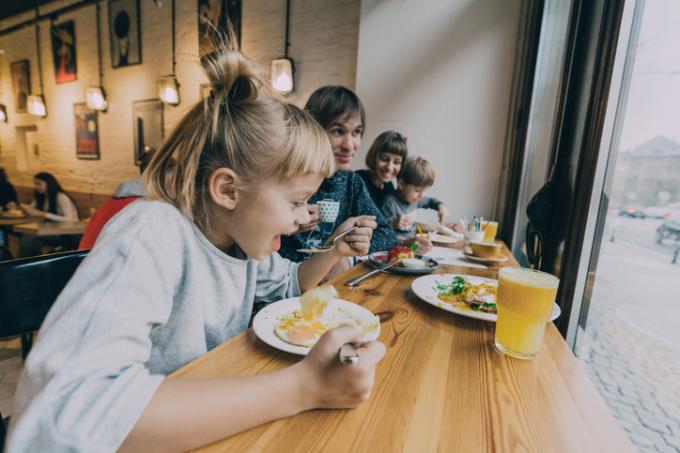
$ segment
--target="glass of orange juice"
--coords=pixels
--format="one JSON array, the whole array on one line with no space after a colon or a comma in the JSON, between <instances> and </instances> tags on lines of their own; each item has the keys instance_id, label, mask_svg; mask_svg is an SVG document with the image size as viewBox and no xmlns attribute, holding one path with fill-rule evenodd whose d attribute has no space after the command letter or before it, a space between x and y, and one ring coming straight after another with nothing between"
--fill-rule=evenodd
<instances>
[{"instance_id":1,"label":"glass of orange juice","mask_svg":"<svg viewBox=\"0 0 680 453\"><path fill-rule=\"evenodd\" d=\"M542 272L520 267L504 267L499 270L499 277L497 297L497 318L495 336L495 345L498 350L503 353L519 359L533 359L540 349L546 325L549 320L560 279L552 275Z\"/></svg>"},{"instance_id":2,"label":"glass of orange juice","mask_svg":"<svg viewBox=\"0 0 680 453\"><path fill-rule=\"evenodd\" d=\"M484 241L489 242L494 241L497 234L498 226L498 222L494 221L487 221L489 222L485 222L484 230Z\"/></svg>"}]
</instances>

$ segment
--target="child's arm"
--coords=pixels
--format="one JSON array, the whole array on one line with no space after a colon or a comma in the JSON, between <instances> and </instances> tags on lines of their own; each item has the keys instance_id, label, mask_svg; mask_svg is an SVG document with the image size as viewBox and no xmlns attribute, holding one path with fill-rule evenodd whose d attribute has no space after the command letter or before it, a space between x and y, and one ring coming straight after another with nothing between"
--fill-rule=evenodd
<instances>
[{"instance_id":1,"label":"child's arm","mask_svg":"<svg viewBox=\"0 0 680 453\"><path fill-rule=\"evenodd\" d=\"M303 292L316 286L321 280L342 257L349 256L358 256L367 254L370 247L371 237L377 225L375 217L371 216L361 216L349 218L339 226L331 237L333 237L355 226L360 226L360 228L342 237L336 242L336 246L332 251L324 253L317 253L301 264L298 269L298 279L300 288Z\"/></svg>"},{"instance_id":2,"label":"child's arm","mask_svg":"<svg viewBox=\"0 0 680 453\"><path fill-rule=\"evenodd\" d=\"M360 358L359 363L352 365L343 365L336 359L340 345L358 340L358 331L350 326L328 331L319 342L301 362L271 374L250 376L237 376L215 379L188 379L166 380L160 386L123 444L119 451L184 451L213 442L264 423L314 408L345 408L354 407L367 400L373 384L375 364L381 359L385 351L383 343L371 342L358 349Z\"/></svg>"}]
</instances>

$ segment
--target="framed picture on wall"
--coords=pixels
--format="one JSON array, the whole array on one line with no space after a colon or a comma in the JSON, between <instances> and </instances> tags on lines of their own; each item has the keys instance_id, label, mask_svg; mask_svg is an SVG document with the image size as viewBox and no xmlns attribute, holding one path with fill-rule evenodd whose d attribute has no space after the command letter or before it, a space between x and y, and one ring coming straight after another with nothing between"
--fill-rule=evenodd
<instances>
[{"instance_id":1,"label":"framed picture on wall","mask_svg":"<svg viewBox=\"0 0 680 453\"><path fill-rule=\"evenodd\" d=\"M98 122L97 111L87 107L86 103L74 103L74 109L76 140L76 155L77 159L96 160L100 159L98 141Z\"/></svg>"},{"instance_id":2,"label":"framed picture on wall","mask_svg":"<svg viewBox=\"0 0 680 453\"><path fill-rule=\"evenodd\" d=\"M133 122L134 144L134 161L138 166L141 161L141 156L146 150L157 149L163 138L163 105L159 99L146 100L133 102Z\"/></svg>"},{"instance_id":3,"label":"framed picture on wall","mask_svg":"<svg viewBox=\"0 0 680 453\"><path fill-rule=\"evenodd\" d=\"M20 60L11 63L10 66L16 112L27 112L27 99L31 92L29 61L27 60Z\"/></svg>"},{"instance_id":4,"label":"framed picture on wall","mask_svg":"<svg viewBox=\"0 0 680 453\"><path fill-rule=\"evenodd\" d=\"M52 51L55 70L56 83L63 83L77 80L76 38L74 21L69 21L61 24L52 26L51 31Z\"/></svg>"},{"instance_id":5,"label":"framed picture on wall","mask_svg":"<svg viewBox=\"0 0 680 453\"><path fill-rule=\"evenodd\" d=\"M142 62L141 53L141 37L139 9L139 0L109 0L108 6L109 14L109 23L112 65L113 68L118 68L138 64Z\"/></svg>"}]
</instances>

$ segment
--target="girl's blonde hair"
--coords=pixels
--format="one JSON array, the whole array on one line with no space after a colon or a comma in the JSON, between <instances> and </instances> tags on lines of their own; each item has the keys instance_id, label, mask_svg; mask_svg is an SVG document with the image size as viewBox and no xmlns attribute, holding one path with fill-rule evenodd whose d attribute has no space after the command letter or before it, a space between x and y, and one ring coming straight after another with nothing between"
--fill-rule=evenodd
<instances>
[{"instance_id":1,"label":"girl's blonde hair","mask_svg":"<svg viewBox=\"0 0 680 453\"><path fill-rule=\"evenodd\" d=\"M203 62L211 87L211 95L192 107L156 152L146 172L146 183L149 196L172 204L201 227L208 227L211 201L208 186L210 176L215 169L224 167L232 169L239 177L239 191L252 192L262 182L271 178L284 179L309 174L329 177L335 172L334 161L327 133L311 116L300 109L273 97L264 85L258 67L240 53L230 48L223 39L216 53Z\"/></svg>"}]
</instances>

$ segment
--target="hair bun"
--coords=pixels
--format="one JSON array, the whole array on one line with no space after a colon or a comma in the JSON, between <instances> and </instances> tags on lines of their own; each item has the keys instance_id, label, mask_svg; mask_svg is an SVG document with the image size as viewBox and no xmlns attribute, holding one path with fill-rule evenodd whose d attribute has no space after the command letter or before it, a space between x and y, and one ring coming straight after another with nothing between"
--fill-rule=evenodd
<instances>
[{"instance_id":1,"label":"hair bun","mask_svg":"<svg viewBox=\"0 0 680 453\"><path fill-rule=\"evenodd\" d=\"M240 52L228 48L216 51L204 61L205 70L211 85L214 98L220 104L226 102L235 105L253 100L258 97L263 86L262 79L256 67L244 56Z\"/></svg>"}]
</instances>

